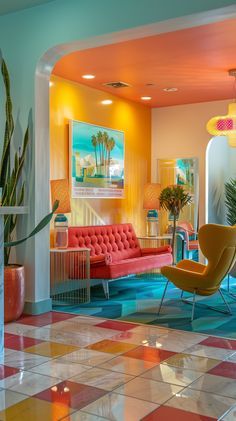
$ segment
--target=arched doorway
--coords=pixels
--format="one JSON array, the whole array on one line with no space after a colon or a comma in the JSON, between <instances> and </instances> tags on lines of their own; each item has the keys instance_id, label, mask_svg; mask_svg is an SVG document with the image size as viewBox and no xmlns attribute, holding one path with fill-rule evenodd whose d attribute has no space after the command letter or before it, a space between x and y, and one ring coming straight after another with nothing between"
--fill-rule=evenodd
<instances>
[{"instance_id":1,"label":"arched doorway","mask_svg":"<svg viewBox=\"0 0 236 421\"><path fill-rule=\"evenodd\" d=\"M225 183L232 178L236 179L236 148L229 147L227 137L223 136L218 136L211 139L208 144L206 152L206 222L208 223L227 224L225 201Z\"/></svg>"}]
</instances>

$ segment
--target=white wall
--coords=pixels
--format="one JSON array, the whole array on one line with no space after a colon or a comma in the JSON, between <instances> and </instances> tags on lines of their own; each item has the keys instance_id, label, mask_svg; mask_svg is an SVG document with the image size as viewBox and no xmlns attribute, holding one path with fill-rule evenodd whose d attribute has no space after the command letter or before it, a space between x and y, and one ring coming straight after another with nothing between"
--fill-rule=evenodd
<instances>
[{"instance_id":1,"label":"white wall","mask_svg":"<svg viewBox=\"0 0 236 421\"><path fill-rule=\"evenodd\" d=\"M229 146L227 137L219 136L217 137L213 137L209 145L207 153L208 181L208 218L206 222L223 224L227 224L227 220L226 216L227 210L225 204L225 183L231 178L235 179L236 175L236 149Z\"/></svg>"},{"instance_id":2,"label":"white wall","mask_svg":"<svg viewBox=\"0 0 236 421\"><path fill-rule=\"evenodd\" d=\"M207 145L212 136L206 130L206 124L209 119L214 116L227 114L228 104L232 100L226 100L222 101L218 101L159 108L152 109L152 181L157 181L157 159L186 158L195 157L199 158L199 187L200 191L199 210L199 221L200 225L205 224L205 165L206 157L205 157Z\"/></svg>"}]
</instances>

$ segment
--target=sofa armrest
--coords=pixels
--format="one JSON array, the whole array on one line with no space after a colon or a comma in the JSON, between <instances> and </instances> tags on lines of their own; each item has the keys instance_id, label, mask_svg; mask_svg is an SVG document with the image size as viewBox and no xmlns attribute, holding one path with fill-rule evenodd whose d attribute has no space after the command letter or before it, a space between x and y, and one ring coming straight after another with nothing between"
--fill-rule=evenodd
<instances>
[{"instance_id":1,"label":"sofa armrest","mask_svg":"<svg viewBox=\"0 0 236 421\"><path fill-rule=\"evenodd\" d=\"M112 257L110 253L105 253L107 254L99 255L95 255L90 257L90 265L94 267L95 266L101 266L108 265L112 263Z\"/></svg>"},{"instance_id":2,"label":"sofa armrest","mask_svg":"<svg viewBox=\"0 0 236 421\"><path fill-rule=\"evenodd\" d=\"M141 250L142 256L151 255L163 254L167 253L171 253L172 251L171 246L169 245L165 245L167 246L163 246L155 248L141 248Z\"/></svg>"},{"instance_id":3,"label":"sofa armrest","mask_svg":"<svg viewBox=\"0 0 236 421\"><path fill-rule=\"evenodd\" d=\"M93 255L95 256L90 256L90 265L98 265L103 264L104 266L105 262L105 255Z\"/></svg>"}]
</instances>

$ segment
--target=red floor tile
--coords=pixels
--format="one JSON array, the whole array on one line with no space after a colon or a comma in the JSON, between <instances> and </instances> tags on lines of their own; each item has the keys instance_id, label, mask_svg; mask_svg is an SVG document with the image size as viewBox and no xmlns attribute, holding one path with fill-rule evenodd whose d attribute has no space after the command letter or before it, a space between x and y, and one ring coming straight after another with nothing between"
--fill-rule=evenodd
<instances>
[{"instance_id":1,"label":"red floor tile","mask_svg":"<svg viewBox=\"0 0 236 421\"><path fill-rule=\"evenodd\" d=\"M33 397L44 400L49 402L56 403L75 409L80 409L96 400L101 397L107 393L106 391L98 388L85 385L69 381L64 381L37 394Z\"/></svg>"},{"instance_id":2,"label":"red floor tile","mask_svg":"<svg viewBox=\"0 0 236 421\"><path fill-rule=\"evenodd\" d=\"M236 379L236 364L231 362L223 361L225 362L222 362L215 367L208 371L208 374L212 374L214 375Z\"/></svg>"},{"instance_id":3,"label":"red floor tile","mask_svg":"<svg viewBox=\"0 0 236 421\"><path fill-rule=\"evenodd\" d=\"M187 411L184 411L179 409L163 406L158 408L154 411L143 418L142 419L141 421L173 421L214 421L218 419L210 417L209 417L192 413Z\"/></svg>"},{"instance_id":4,"label":"red floor tile","mask_svg":"<svg viewBox=\"0 0 236 421\"><path fill-rule=\"evenodd\" d=\"M128 323L116 321L109 320L96 324L96 326L106 328L120 331L124 331L132 329L138 326L137 324Z\"/></svg>"},{"instance_id":5,"label":"red floor tile","mask_svg":"<svg viewBox=\"0 0 236 421\"><path fill-rule=\"evenodd\" d=\"M199 343L202 345L214 347L221 348L236 350L236 340L226 339L214 337L209 337L207 338L201 342Z\"/></svg>"},{"instance_id":6,"label":"red floor tile","mask_svg":"<svg viewBox=\"0 0 236 421\"><path fill-rule=\"evenodd\" d=\"M163 350L153 348L144 346L140 346L123 354L123 356L131 357L134 358L147 361L154 362L158 363L169 358L174 355L176 355L176 353L174 352Z\"/></svg>"},{"instance_id":7,"label":"red floor tile","mask_svg":"<svg viewBox=\"0 0 236 421\"><path fill-rule=\"evenodd\" d=\"M38 339L30 338L22 336L15 335L4 340L4 347L10 349L21 351L23 351L25 348L33 346L38 344L44 342L44 341Z\"/></svg>"},{"instance_id":8,"label":"red floor tile","mask_svg":"<svg viewBox=\"0 0 236 421\"><path fill-rule=\"evenodd\" d=\"M16 336L16 335L5 332L4 333L4 341L9 338Z\"/></svg>"},{"instance_id":9,"label":"red floor tile","mask_svg":"<svg viewBox=\"0 0 236 421\"><path fill-rule=\"evenodd\" d=\"M20 370L16 368L12 367L4 366L5 365L0 365L0 380L1 380L8 377L13 375L19 372Z\"/></svg>"},{"instance_id":10,"label":"red floor tile","mask_svg":"<svg viewBox=\"0 0 236 421\"><path fill-rule=\"evenodd\" d=\"M56 312L49 312L44 314L36 316L30 316L24 315L16 322L19 323L40 327L50 324L69 319L78 316L75 314L64 313Z\"/></svg>"}]
</instances>

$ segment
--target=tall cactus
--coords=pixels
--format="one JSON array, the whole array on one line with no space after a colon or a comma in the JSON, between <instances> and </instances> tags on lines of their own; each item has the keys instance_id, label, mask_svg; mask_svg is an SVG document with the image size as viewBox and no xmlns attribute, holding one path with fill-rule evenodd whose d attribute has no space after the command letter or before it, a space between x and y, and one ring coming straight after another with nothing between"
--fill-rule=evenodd
<instances>
[{"instance_id":1,"label":"tall cactus","mask_svg":"<svg viewBox=\"0 0 236 421\"><path fill-rule=\"evenodd\" d=\"M1 72L5 90L5 127L4 138L0 168L0 186L2 189L2 206L18 206L22 205L24 199L25 183L20 181L21 174L25 159L27 147L29 140L29 125L26 130L23 141L23 145L19 147L19 153L15 153L14 163L11 167L11 146L14 130L14 124L12 104L10 88L10 82L8 69L5 60L1 59ZM4 242L9 243L12 238L12 234L15 228L17 220L17 215L6 215L4 218ZM4 257L5 265L9 263L10 247L6 247L4 250Z\"/></svg>"}]
</instances>

